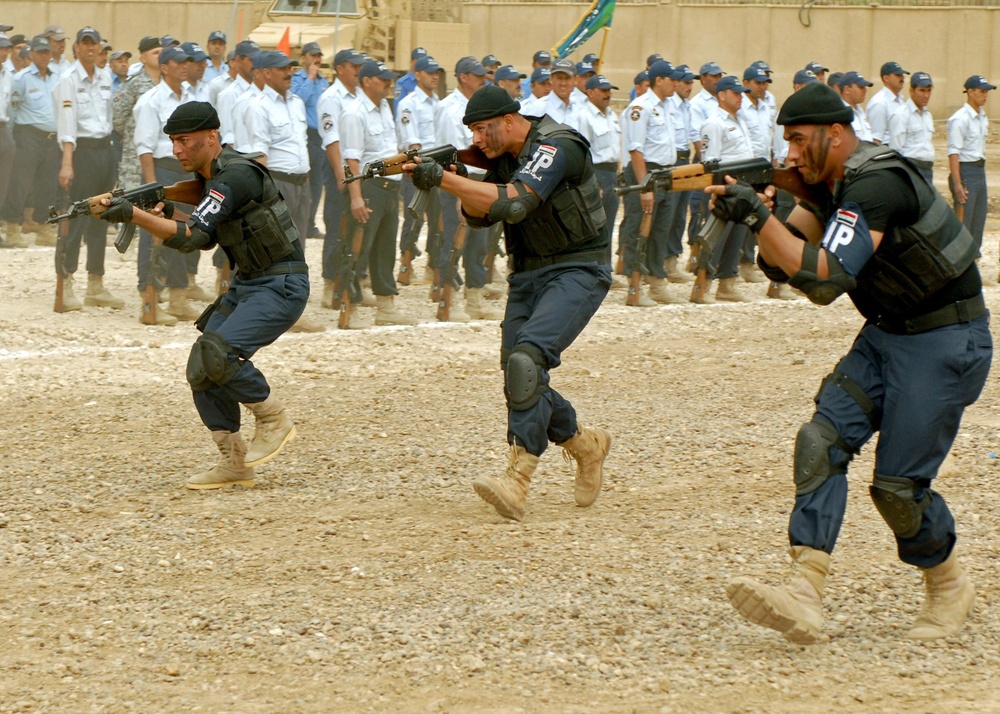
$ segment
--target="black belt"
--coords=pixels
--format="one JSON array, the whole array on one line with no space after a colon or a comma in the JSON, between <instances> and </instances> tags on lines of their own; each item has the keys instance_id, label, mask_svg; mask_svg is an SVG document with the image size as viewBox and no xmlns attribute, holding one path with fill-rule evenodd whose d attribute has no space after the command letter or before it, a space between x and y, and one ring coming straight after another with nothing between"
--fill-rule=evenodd
<instances>
[{"instance_id":1,"label":"black belt","mask_svg":"<svg viewBox=\"0 0 1000 714\"><path fill-rule=\"evenodd\" d=\"M985 167L985 159L980 159L975 161L970 161L958 162L962 165L981 167Z\"/></svg>"},{"instance_id":2,"label":"black belt","mask_svg":"<svg viewBox=\"0 0 1000 714\"><path fill-rule=\"evenodd\" d=\"M14 124L14 131L27 131L47 140L55 139L57 136L57 132L47 132L34 126L26 124Z\"/></svg>"},{"instance_id":3,"label":"black belt","mask_svg":"<svg viewBox=\"0 0 1000 714\"><path fill-rule=\"evenodd\" d=\"M381 178L371 178L373 179L368 179L363 182L362 186L373 186L390 191L397 191L401 186L402 181L397 181Z\"/></svg>"},{"instance_id":4,"label":"black belt","mask_svg":"<svg viewBox=\"0 0 1000 714\"><path fill-rule=\"evenodd\" d=\"M663 165L647 161L645 165L646 165L647 172L651 170L655 170L659 169L670 168L670 166Z\"/></svg>"},{"instance_id":5,"label":"black belt","mask_svg":"<svg viewBox=\"0 0 1000 714\"><path fill-rule=\"evenodd\" d=\"M308 274L308 264L300 262L285 262L275 264L264 270L260 271L246 272L240 269L237 274L242 280L250 280L267 276L302 274Z\"/></svg>"},{"instance_id":6,"label":"black belt","mask_svg":"<svg viewBox=\"0 0 1000 714\"><path fill-rule=\"evenodd\" d=\"M94 138L78 137L76 141L77 148L100 149L111 147L110 135L102 138Z\"/></svg>"},{"instance_id":7,"label":"black belt","mask_svg":"<svg viewBox=\"0 0 1000 714\"><path fill-rule=\"evenodd\" d=\"M909 161L919 168L925 170L929 170L933 169L934 163L933 161L927 161L914 159L910 158Z\"/></svg>"},{"instance_id":8,"label":"black belt","mask_svg":"<svg viewBox=\"0 0 1000 714\"><path fill-rule=\"evenodd\" d=\"M596 250L545 257L530 257L514 256L514 272L522 272L536 270L556 264L572 262L584 263L589 262L604 263L607 255L605 250Z\"/></svg>"},{"instance_id":9,"label":"black belt","mask_svg":"<svg viewBox=\"0 0 1000 714\"><path fill-rule=\"evenodd\" d=\"M307 183L308 179L308 173L296 174L292 174L274 170L269 170L272 179L296 185L303 185Z\"/></svg>"},{"instance_id":10,"label":"black belt","mask_svg":"<svg viewBox=\"0 0 1000 714\"><path fill-rule=\"evenodd\" d=\"M618 169L618 166L616 162L604 162L602 163L594 164L594 171L603 171L608 172L617 173Z\"/></svg>"},{"instance_id":11,"label":"black belt","mask_svg":"<svg viewBox=\"0 0 1000 714\"><path fill-rule=\"evenodd\" d=\"M185 173L180 163L176 158L171 157L153 158L154 166L159 168L177 173Z\"/></svg>"},{"instance_id":12,"label":"black belt","mask_svg":"<svg viewBox=\"0 0 1000 714\"><path fill-rule=\"evenodd\" d=\"M681 161L689 161L691 156L691 149L685 150L677 150L676 153L678 162Z\"/></svg>"},{"instance_id":13,"label":"black belt","mask_svg":"<svg viewBox=\"0 0 1000 714\"><path fill-rule=\"evenodd\" d=\"M876 323L879 328L892 334L912 335L942 327L965 322L969 322L985 314L987 310L982 293L974 297L952 303L933 311L920 316L904 320L893 320L881 317Z\"/></svg>"}]
</instances>

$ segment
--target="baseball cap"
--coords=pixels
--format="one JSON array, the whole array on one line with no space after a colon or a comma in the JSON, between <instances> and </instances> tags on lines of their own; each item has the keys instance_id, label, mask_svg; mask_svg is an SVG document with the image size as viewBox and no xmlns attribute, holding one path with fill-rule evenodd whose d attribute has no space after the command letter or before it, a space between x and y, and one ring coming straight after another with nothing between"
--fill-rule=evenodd
<instances>
[{"instance_id":1,"label":"baseball cap","mask_svg":"<svg viewBox=\"0 0 1000 714\"><path fill-rule=\"evenodd\" d=\"M223 42L227 42L227 38L225 33L220 30L216 30L211 32L208 38L207 42L211 42L217 40L219 40Z\"/></svg>"},{"instance_id":2,"label":"baseball cap","mask_svg":"<svg viewBox=\"0 0 1000 714\"><path fill-rule=\"evenodd\" d=\"M765 60L758 60L751 63L750 66L752 68L758 68L769 74L773 71Z\"/></svg>"},{"instance_id":3,"label":"baseball cap","mask_svg":"<svg viewBox=\"0 0 1000 714\"><path fill-rule=\"evenodd\" d=\"M180 47L185 53L189 55L194 62L200 62L208 59L208 54L196 43L192 42L181 43Z\"/></svg>"},{"instance_id":4,"label":"baseball cap","mask_svg":"<svg viewBox=\"0 0 1000 714\"><path fill-rule=\"evenodd\" d=\"M743 80L750 80L760 82L772 82L772 80L766 71L760 67L756 67L752 65L744 71Z\"/></svg>"},{"instance_id":5,"label":"baseball cap","mask_svg":"<svg viewBox=\"0 0 1000 714\"><path fill-rule=\"evenodd\" d=\"M32 38L30 46L30 51L43 52L48 52L52 50L48 39L40 35Z\"/></svg>"},{"instance_id":6,"label":"baseball cap","mask_svg":"<svg viewBox=\"0 0 1000 714\"><path fill-rule=\"evenodd\" d=\"M845 87L851 84L863 87L873 86L873 83L864 78L860 72L854 71L849 71L843 75L840 81L840 86Z\"/></svg>"},{"instance_id":7,"label":"baseball cap","mask_svg":"<svg viewBox=\"0 0 1000 714\"><path fill-rule=\"evenodd\" d=\"M647 69L656 62L664 59L662 55L658 53L655 53L647 56L646 61Z\"/></svg>"},{"instance_id":8,"label":"baseball cap","mask_svg":"<svg viewBox=\"0 0 1000 714\"><path fill-rule=\"evenodd\" d=\"M914 87L924 87L933 86L933 82L931 76L925 72L918 71L914 73L911 78L910 85Z\"/></svg>"},{"instance_id":9,"label":"baseball cap","mask_svg":"<svg viewBox=\"0 0 1000 714\"><path fill-rule=\"evenodd\" d=\"M243 40L237 44L234 50L235 54L235 57L248 57L252 58L260 52L260 48L255 42L248 40Z\"/></svg>"},{"instance_id":10,"label":"baseball cap","mask_svg":"<svg viewBox=\"0 0 1000 714\"><path fill-rule=\"evenodd\" d=\"M829 68L826 67L819 62L813 61L807 64L804 69L809 70L816 74L829 71Z\"/></svg>"},{"instance_id":11,"label":"baseball cap","mask_svg":"<svg viewBox=\"0 0 1000 714\"><path fill-rule=\"evenodd\" d=\"M334 67L338 66L346 62L349 62L355 65L363 65L366 60L357 50L350 48L338 51L334 58Z\"/></svg>"},{"instance_id":12,"label":"baseball cap","mask_svg":"<svg viewBox=\"0 0 1000 714\"><path fill-rule=\"evenodd\" d=\"M103 38L100 43L101 45L102 51L111 51L113 48L109 41Z\"/></svg>"},{"instance_id":13,"label":"baseball cap","mask_svg":"<svg viewBox=\"0 0 1000 714\"><path fill-rule=\"evenodd\" d=\"M649 77L648 70L643 70L636 74L632 84L638 85L644 81L648 82L650 78Z\"/></svg>"},{"instance_id":14,"label":"baseball cap","mask_svg":"<svg viewBox=\"0 0 1000 714\"><path fill-rule=\"evenodd\" d=\"M126 57L131 58L133 54L126 50L119 50L111 53L110 59L118 59L122 57Z\"/></svg>"},{"instance_id":15,"label":"baseball cap","mask_svg":"<svg viewBox=\"0 0 1000 714\"><path fill-rule=\"evenodd\" d=\"M700 76L705 75L723 75L724 73L720 66L715 62L707 62L700 67L699 74Z\"/></svg>"},{"instance_id":16,"label":"baseball cap","mask_svg":"<svg viewBox=\"0 0 1000 714\"><path fill-rule=\"evenodd\" d=\"M77 31L76 37L76 42L80 42L85 38L89 38L95 43L100 43L101 41L100 33L94 27L86 26Z\"/></svg>"},{"instance_id":17,"label":"baseball cap","mask_svg":"<svg viewBox=\"0 0 1000 714\"><path fill-rule=\"evenodd\" d=\"M648 68L647 72L649 80L652 83L656 78L663 77L667 77L669 78L674 71L674 67L668 62L662 59L656 61Z\"/></svg>"},{"instance_id":18,"label":"baseball cap","mask_svg":"<svg viewBox=\"0 0 1000 714\"><path fill-rule=\"evenodd\" d=\"M317 42L309 42L302 46L302 54L323 55L322 50L320 46Z\"/></svg>"},{"instance_id":19,"label":"baseball cap","mask_svg":"<svg viewBox=\"0 0 1000 714\"><path fill-rule=\"evenodd\" d=\"M596 71L591 63L582 61L575 65L575 71L577 75L582 75L587 74L596 73Z\"/></svg>"},{"instance_id":20,"label":"baseball cap","mask_svg":"<svg viewBox=\"0 0 1000 714\"><path fill-rule=\"evenodd\" d=\"M587 79L586 88L587 90L596 89L609 89L618 90L618 87L613 85L604 75L597 74Z\"/></svg>"},{"instance_id":21,"label":"baseball cap","mask_svg":"<svg viewBox=\"0 0 1000 714\"><path fill-rule=\"evenodd\" d=\"M161 43L163 47L168 47L173 45L178 46L182 43L171 35L165 35L161 37Z\"/></svg>"},{"instance_id":22,"label":"baseball cap","mask_svg":"<svg viewBox=\"0 0 1000 714\"><path fill-rule=\"evenodd\" d=\"M474 57L470 56L460 58L456 65L455 74L473 74L479 76L484 76L488 73L483 65Z\"/></svg>"},{"instance_id":23,"label":"baseball cap","mask_svg":"<svg viewBox=\"0 0 1000 714\"><path fill-rule=\"evenodd\" d=\"M185 52L180 46L171 46L163 49L158 58L159 65L163 65L172 60L178 62L193 61L192 57Z\"/></svg>"},{"instance_id":24,"label":"baseball cap","mask_svg":"<svg viewBox=\"0 0 1000 714\"><path fill-rule=\"evenodd\" d=\"M0 48L8 48L13 46L13 44L6 34L0 31Z\"/></svg>"},{"instance_id":25,"label":"baseball cap","mask_svg":"<svg viewBox=\"0 0 1000 714\"><path fill-rule=\"evenodd\" d=\"M526 78L526 75L517 71L512 65L504 65L497 69L494 75L494 80L498 81L503 80L507 80L522 79Z\"/></svg>"},{"instance_id":26,"label":"baseball cap","mask_svg":"<svg viewBox=\"0 0 1000 714\"><path fill-rule=\"evenodd\" d=\"M561 73L566 74L571 77L575 75L575 65L569 59L561 59L553 63L552 68L552 74Z\"/></svg>"},{"instance_id":27,"label":"baseball cap","mask_svg":"<svg viewBox=\"0 0 1000 714\"><path fill-rule=\"evenodd\" d=\"M996 86L991 84L981 75L972 75L964 82L964 87L966 90L975 88L978 89L992 90L996 89Z\"/></svg>"},{"instance_id":28,"label":"baseball cap","mask_svg":"<svg viewBox=\"0 0 1000 714\"><path fill-rule=\"evenodd\" d=\"M141 39L138 46L140 53L148 51L162 46L159 37L147 36Z\"/></svg>"},{"instance_id":29,"label":"baseball cap","mask_svg":"<svg viewBox=\"0 0 1000 714\"><path fill-rule=\"evenodd\" d=\"M592 64L599 61L599 55L592 52L585 54L581 61L583 62L587 62Z\"/></svg>"},{"instance_id":30,"label":"baseball cap","mask_svg":"<svg viewBox=\"0 0 1000 714\"><path fill-rule=\"evenodd\" d=\"M481 63L484 67L495 67L501 65L500 60L496 56L492 54L488 54L482 58Z\"/></svg>"},{"instance_id":31,"label":"baseball cap","mask_svg":"<svg viewBox=\"0 0 1000 714\"><path fill-rule=\"evenodd\" d=\"M793 79L793 85L797 85L806 84L819 81L814 71L809 69L803 69L796 72Z\"/></svg>"},{"instance_id":32,"label":"baseball cap","mask_svg":"<svg viewBox=\"0 0 1000 714\"><path fill-rule=\"evenodd\" d=\"M422 47L415 47L411 52L410 60L417 60L421 58L429 55L426 49Z\"/></svg>"},{"instance_id":33,"label":"baseball cap","mask_svg":"<svg viewBox=\"0 0 1000 714\"><path fill-rule=\"evenodd\" d=\"M533 62L541 64L547 63L551 63L552 59L551 54L547 51L541 50L534 53L533 58Z\"/></svg>"},{"instance_id":34,"label":"baseball cap","mask_svg":"<svg viewBox=\"0 0 1000 714\"><path fill-rule=\"evenodd\" d=\"M416 60L414 70L417 71L423 71L433 73L441 71L441 67L433 57L426 55Z\"/></svg>"},{"instance_id":35,"label":"baseball cap","mask_svg":"<svg viewBox=\"0 0 1000 714\"><path fill-rule=\"evenodd\" d=\"M361 67L359 74L359 80L368 77L375 77L387 80L395 80L398 76L386 67L383 63L373 60L367 60Z\"/></svg>"},{"instance_id":36,"label":"baseball cap","mask_svg":"<svg viewBox=\"0 0 1000 714\"><path fill-rule=\"evenodd\" d=\"M911 74L904 70L898 62L890 61L883 64L880 71L880 76L883 76L891 74L898 74L900 75Z\"/></svg>"},{"instance_id":37,"label":"baseball cap","mask_svg":"<svg viewBox=\"0 0 1000 714\"><path fill-rule=\"evenodd\" d=\"M26 43L27 40L24 34L16 34L8 36L13 46Z\"/></svg>"},{"instance_id":38,"label":"baseball cap","mask_svg":"<svg viewBox=\"0 0 1000 714\"><path fill-rule=\"evenodd\" d=\"M680 65L675 67L673 72L669 75L671 79L678 81L687 82L693 81L697 76L690 69L687 65Z\"/></svg>"},{"instance_id":39,"label":"baseball cap","mask_svg":"<svg viewBox=\"0 0 1000 714\"><path fill-rule=\"evenodd\" d=\"M50 25L43 31L42 35L51 40L61 41L67 38L65 31L60 26L54 25Z\"/></svg>"},{"instance_id":40,"label":"baseball cap","mask_svg":"<svg viewBox=\"0 0 1000 714\"><path fill-rule=\"evenodd\" d=\"M751 92L749 88L742 85L735 76L730 75L722 78L719 82L716 87L717 92L725 90L729 90L740 93L746 93Z\"/></svg>"},{"instance_id":41,"label":"baseball cap","mask_svg":"<svg viewBox=\"0 0 1000 714\"><path fill-rule=\"evenodd\" d=\"M14 26L12 26L4 24L0 24L0 33L5 33L10 31L10 30L14 29Z\"/></svg>"},{"instance_id":42,"label":"baseball cap","mask_svg":"<svg viewBox=\"0 0 1000 714\"><path fill-rule=\"evenodd\" d=\"M261 69L274 68L281 69L290 66L299 66L299 62L290 58L280 51L276 50L260 52L254 63L254 69Z\"/></svg>"},{"instance_id":43,"label":"baseball cap","mask_svg":"<svg viewBox=\"0 0 1000 714\"><path fill-rule=\"evenodd\" d=\"M543 83L549 81L551 78L551 68L542 66L534 69L530 78L531 83Z\"/></svg>"}]
</instances>

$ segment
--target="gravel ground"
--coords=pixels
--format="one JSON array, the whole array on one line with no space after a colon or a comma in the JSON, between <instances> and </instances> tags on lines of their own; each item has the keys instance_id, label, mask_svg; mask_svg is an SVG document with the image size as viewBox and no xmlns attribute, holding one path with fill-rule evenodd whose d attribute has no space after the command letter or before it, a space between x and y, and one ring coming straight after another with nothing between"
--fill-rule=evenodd
<instances>
[{"instance_id":1,"label":"gravel ground","mask_svg":"<svg viewBox=\"0 0 1000 714\"><path fill-rule=\"evenodd\" d=\"M416 328L335 331L336 314L320 309L317 278L310 314L330 327L324 334L285 336L256 359L298 424L299 436L276 461L259 468L256 489L193 493L182 488L188 475L213 463L215 447L197 418L182 374L194 328L139 326L133 266L109 249L107 284L129 303L124 311L52 312L52 248L0 252L0 476L5 487L0 502L0 712L224 711L229 712L1000 712L999 542L998 387L994 378L963 421L950 468L937 483L958 518L961 555L978 588L976 612L960 636L924 645L902 639L923 597L919 574L896 559L892 537L868 499L872 447L855 460L848 511L827 592L824 642L805 648L743 623L724 597L725 581L742 573L777 582L787 573L785 528L793 493L790 470L793 436L809 415L817 384L849 347L862 322L846 299L822 310L804 301L633 309L614 291L554 375L554 385L572 399L584 424L603 426L614 435L603 495L589 510L573 506L571 475L556 448L542 457L523 524L501 520L470 488L475 473L503 471L505 422L498 362L499 322L437 325L424 287L404 288L399 303L429 320ZM997 226L991 222L983 272L997 274ZM308 241L308 254L316 276L321 242ZM985 291L991 310L1000 309L1000 287ZM744 294L762 297L765 285L740 285ZM210 284L211 265L204 259L200 282Z\"/></svg>"}]
</instances>

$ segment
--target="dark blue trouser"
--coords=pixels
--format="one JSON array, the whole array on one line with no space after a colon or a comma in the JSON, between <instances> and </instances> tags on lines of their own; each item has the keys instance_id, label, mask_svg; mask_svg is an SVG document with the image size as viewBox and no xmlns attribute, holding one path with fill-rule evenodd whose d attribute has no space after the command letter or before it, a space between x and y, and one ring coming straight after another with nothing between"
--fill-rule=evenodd
<instances>
[{"instance_id":1,"label":"dark blue trouser","mask_svg":"<svg viewBox=\"0 0 1000 714\"><path fill-rule=\"evenodd\" d=\"M650 275L661 278L667 278L664 268L664 260L672 256L669 252L669 237L675 214L679 207L679 194L665 191L657 191L655 195L654 215L647 244L647 265ZM625 215L621 230L625 239L624 263L627 274L634 269L638 258L639 232L643 214L641 207L639 193L626 194L624 199ZM634 185L638 182L630 164L624 171L624 179L627 185Z\"/></svg>"},{"instance_id":2,"label":"dark blue trouser","mask_svg":"<svg viewBox=\"0 0 1000 714\"><path fill-rule=\"evenodd\" d=\"M308 274L268 276L244 281L237 273L217 309L208 321L206 330L220 334L230 347L228 356L229 363L240 361L240 368L232 379L222 386L216 385L205 391L193 393L195 405L204 424L209 430L237 432L240 427L240 405L257 403L265 400L270 395L270 388L264 376L251 361L251 357L261 348L272 343L296 322L305 308L309 295Z\"/></svg>"},{"instance_id":3,"label":"dark blue trouser","mask_svg":"<svg viewBox=\"0 0 1000 714\"><path fill-rule=\"evenodd\" d=\"M325 185L326 189L324 199L323 218L325 226L325 232L323 244L322 277L328 280L336 280L338 268L338 250L341 237L341 220L345 213L349 214L350 200L346 189L338 191L331 169L329 179Z\"/></svg>"},{"instance_id":4,"label":"dark blue trouser","mask_svg":"<svg viewBox=\"0 0 1000 714\"><path fill-rule=\"evenodd\" d=\"M708 205L707 195L702 191L690 191L689 194L689 201L690 217L688 225L688 245L694 245L697 241L697 237L699 232L704 224L707 217Z\"/></svg>"},{"instance_id":5,"label":"dark blue trouser","mask_svg":"<svg viewBox=\"0 0 1000 714\"><path fill-rule=\"evenodd\" d=\"M198 260L200 256L200 251L183 254L168 248L163 248L164 263L166 270L166 288L186 288L188 284L188 274L197 272ZM138 291L143 291L150 282L150 260L152 252L152 235L144 230L140 230L137 257ZM159 166L154 167L156 181L163 186L169 186L177 182L190 179L192 175L188 173L178 172ZM177 204L177 208L184 213L190 215L194 207L186 204Z\"/></svg>"},{"instance_id":6,"label":"dark blue trouser","mask_svg":"<svg viewBox=\"0 0 1000 714\"><path fill-rule=\"evenodd\" d=\"M111 190L116 174L113 149L109 140L106 144L92 145L81 138L72 155L74 178L69 191L71 200L75 202ZM92 216L86 216L70 222L69 233L65 243L65 268L68 274L76 273L78 265L81 241L85 241L87 246L86 271L91 274L104 276L105 253L107 245L107 223Z\"/></svg>"},{"instance_id":7,"label":"dark blue trouser","mask_svg":"<svg viewBox=\"0 0 1000 714\"><path fill-rule=\"evenodd\" d=\"M315 217L323 187L332 181L332 171L318 131L310 128L307 132L307 147L310 167L309 176L309 193L310 197L307 232L302 234L303 239L316 230Z\"/></svg>"},{"instance_id":8,"label":"dark blue trouser","mask_svg":"<svg viewBox=\"0 0 1000 714\"><path fill-rule=\"evenodd\" d=\"M863 328L850 351L834 369L854 381L875 404L874 425L854 398L840 386L827 382L818 395L815 417L832 425L851 448L860 449L877 430L879 434L875 458L875 474L913 479L917 487L916 500L931 496L919 532L912 538L896 537L900 560L925 569L939 564L948 557L956 540L954 520L943 498L929 487L954 440L964 409L977 399L984 386L993 353L988 314L970 322L953 325L915 335L892 335L871 324ZM847 507L847 470L851 455L832 445L829 450L833 474L816 491L796 497L789 524L790 545L804 545L832 553Z\"/></svg>"},{"instance_id":9,"label":"dark blue trouser","mask_svg":"<svg viewBox=\"0 0 1000 714\"><path fill-rule=\"evenodd\" d=\"M610 263L612 239L615 220L621 199L615 191L617 184L617 174L612 171L595 170L595 175L602 193L602 204L606 218L606 223L602 233L607 236L608 248L607 259Z\"/></svg>"},{"instance_id":10,"label":"dark blue trouser","mask_svg":"<svg viewBox=\"0 0 1000 714\"><path fill-rule=\"evenodd\" d=\"M737 275L740 260L743 250L746 234L753 234L745 225L728 222L725 231L715 248L711 265L717 266L716 272L708 277L714 279L724 279L733 277Z\"/></svg>"},{"instance_id":11,"label":"dark blue trouser","mask_svg":"<svg viewBox=\"0 0 1000 714\"><path fill-rule=\"evenodd\" d=\"M16 146L16 153L10 160L8 167L16 166L18 170L11 172L9 186L1 215L4 220L21 224L23 220L24 210L28 205L30 197L36 197L35 206L47 201L55 203L53 199L58 185L57 178L60 169L61 153L56 140L31 127L18 125L13 126L13 139ZM48 217L47 210L41 212L36 209L33 217L36 222L41 223ZM2 148L0 150L0 164L4 161Z\"/></svg>"},{"instance_id":12,"label":"dark blue trouser","mask_svg":"<svg viewBox=\"0 0 1000 714\"><path fill-rule=\"evenodd\" d=\"M541 383L548 388L550 371L560 365L562 352L570 346L599 308L611 285L611 270L609 265L600 265L592 262L558 264L537 270L512 273L508 276L509 291L505 315L502 325L502 367L506 373L506 357L516 345L528 343L540 350L546 363L541 370ZM549 442L561 443L571 438L577 431L576 413L570 402L549 387L534 406L524 411L508 410L507 442L521 446L533 455L542 455Z\"/></svg>"},{"instance_id":13,"label":"dark blue trouser","mask_svg":"<svg viewBox=\"0 0 1000 714\"><path fill-rule=\"evenodd\" d=\"M359 274L364 266L368 266L373 294L377 296L393 296L398 294L394 271L396 256L396 243L399 220L399 194L400 182L379 179L363 182L361 190L371 212L365 227L362 250L358 260ZM350 211L350 202L348 197L344 211L347 216L347 232L342 239L350 240L357 223ZM346 272L350 266L342 266Z\"/></svg>"},{"instance_id":14,"label":"dark blue trouser","mask_svg":"<svg viewBox=\"0 0 1000 714\"><path fill-rule=\"evenodd\" d=\"M483 287L486 282L485 258L488 251L488 230L468 227L462 253L466 287L477 288ZM455 234L459 224L459 212L460 208L457 198L445 192L439 192L443 232L437 268L441 271L443 280L453 247Z\"/></svg>"},{"instance_id":15,"label":"dark blue trouser","mask_svg":"<svg viewBox=\"0 0 1000 714\"><path fill-rule=\"evenodd\" d=\"M687 217L689 206L691 190L681 192L671 192L676 195L677 207L669 233L668 244L668 257L674 257L683 254L683 241L684 231L687 224ZM674 165L678 166L690 164L689 159L679 159Z\"/></svg>"},{"instance_id":16,"label":"dark blue trouser","mask_svg":"<svg viewBox=\"0 0 1000 714\"><path fill-rule=\"evenodd\" d=\"M962 162L959 166L961 179L968 193L968 197L965 205L963 223L970 232L981 244L988 210L988 197L985 168L969 162ZM951 177L949 174L949 187L953 190Z\"/></svg>"}]
</instances>

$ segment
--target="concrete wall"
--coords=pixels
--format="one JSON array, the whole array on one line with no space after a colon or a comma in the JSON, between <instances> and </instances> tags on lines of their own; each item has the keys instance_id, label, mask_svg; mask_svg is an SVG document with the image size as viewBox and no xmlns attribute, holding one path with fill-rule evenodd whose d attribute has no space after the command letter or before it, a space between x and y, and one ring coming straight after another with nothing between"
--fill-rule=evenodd
<instances>
[{"instance_id":1,"label":"concrete wall","mask_svg":"<svg viewBox=\"0 0 1000 714\"><path fill-rule=\"evenodd\" d=\"M790 93L793 73L815 59L836 71L859 70L879 88L878 68L886 60L898 60L907 71L928 71L935 80L935 91L930 107L938 119L943 119L965 101L961 86L970 74L983 74L996 85L1000 79L1000 51L994 51L995 40L1000 40L1000 8L934 8L812 7L809 28L800 23L798 6L744 5L618 4L605 55L605 72L624 91L649 54L659 52L672 62L689 64L696 71L706 61L718 61L727 72L740 74L751 61L765 58L774 70L774 92L781 100ZM472 47L483 48L526 71L535 50L552 48L585 10L587 5L490 1L466 3L464 19L471 27ZM603 31L584 46L583 52L600 52ZM1000 118L1000 97L992 97L986 108L992 117Z\"/></svg>"}]
</instances>

